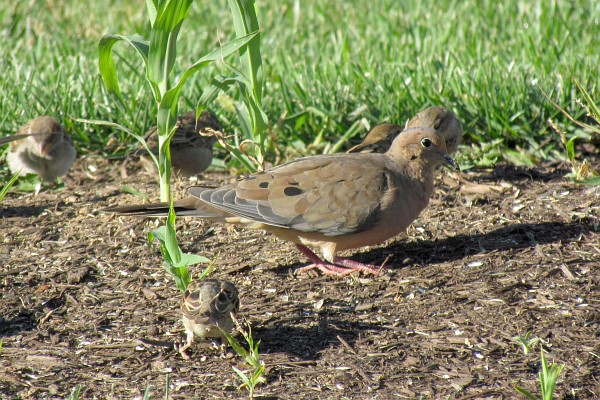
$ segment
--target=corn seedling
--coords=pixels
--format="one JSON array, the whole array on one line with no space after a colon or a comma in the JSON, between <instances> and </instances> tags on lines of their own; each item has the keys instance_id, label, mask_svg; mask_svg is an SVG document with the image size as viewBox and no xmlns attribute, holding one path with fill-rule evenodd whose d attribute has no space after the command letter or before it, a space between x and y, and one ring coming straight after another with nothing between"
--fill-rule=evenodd
<instances>
[{"instance_id":1,"label":"corn seedling","mask_svg":"<svg viewBox=\"0 0 600 400\"><path fill-rule=\"evenodd\" d=\"M193 254L183 253L177 242L175 230L175 213L173 209L173 203L171 202L166 224L153 231L148 234L148 241L150 245L156 238L159 242L160 246L160 250L164 260L163 265L168 273L174 278L177 288L183 293L189 284L191 280L189 275L188 266L200 263L205 263L210 261L208 258ZM205 277L212 267L212 263L201 276Z\"/></svg>"},{"instance_id":2,"label":"corn seedling","mask_svg":"<svg viewBox=\"0 0 600 400\"><path fill-rule=\"evenodd\" d=\"M224 335L231 346L238 355L243 358L250 368L248 371L243 371L233 366L232 368L242 381L242 385L238 386L238 390L245 387L249 390L249 398L254 398L254 391L256 386L261 383L265 383L266 379L263 375L265 371L265 364L260 358L258 348L261 340L255 343L252 334L251 325L246 321L247 332L241 325L236 318L232 314L232 317L236 323L237 328L248 345L249 350L246 350L229 332L221 331Z\"/></svg>"},{"instance_id":3,"label":"corn seedling","mask_svg":"<svg viewBox=\"0 0 600 400\"><path fill-rule=\"evenodd\" d=\"M552 400L554 397L554 391L559 376L565 365L551 364L549 367L545 358L543 348L541 354L542 371L539 374L539 381L541 389L541 400ZM516 386L515 389L529 400L538 400L538 398L522 387Z\"/></svg>"},{"instance_id":4,"label":"corn seedling","mask_svg":"<svg viewBox=\"0 0 600 400\"><path fill-rule=\"evenodd\" d=\"M106 89L117 97L117 104L124 104L119 87L112 51L114 45L120 41L124 41L132 46L145 63L146 79L156 103L157 111L158 157L151 153L142 137L136 137L144 146L156 164L158 169L161 201L172 201L170 188L171 166L170 141L176 129L179 96L184 85L189 78L208 65L241 50L258 34L257 30L248 33L203 56L185 71L174 85L172 79L176 57L176 43L181 28L189 12L193 0L146 0L151 27L149 40L139 35L121 35L109 34L102 37L99 44L99 67ZM183 292L190 281L187 266L200 262L209 261L204 257L182 253L177 243L174 226L175 215L171 207L166 226L148 235L151 242L155 236L160 242L161 252L165 260L164 264L167 272L173 276L179 290Z\"/></svg>"},{"instance_id":5,"label":"corn seedling","mask_svg":"<svg viewBox=\"0 0 600 400\"><path fill-rule=\"evenodd\" d=\"M600 176L592 170L590 163L585 159L581 162L577 161L575 157L575 142L578 138L577 134L568 140L566 135L562 129L552 119L548 119L548 123L559 135L566 152L567 159L571 166L572 173L567 176L576 183L595 186L600 185ZM577 125L595 134L600 135L600 109L595 103L590 95L575 77L574 80L585 101L585 105L580 99L576 101L585 109L588 116L596 122L592 125L578 121L563 108L553 101L544 93L547 99L570 120Z\"/></svg>"},{"instance_id":6,"label":"corn seedling","mask_svg":"<svg viewBox=\"0 0 600 400\"><path fill-rule=\"evenodd\" d=\"M230 77L217 76L213 79L209 87L205 89L199 103L204 106L214 101L219 93L226 90L232 85L237 85L242 96L243 105L232 103L239 120L243 139L235 137L235 146L219 139L220 144L249 171L253 172L264 168L264 159L268 140L265 130L268 119L262 108L263 76L260 43L259 24L257 16L257 8L254 0L228 0L232 14L237 40L250 37L255 34L245 45L239 49L239 56L241 65L240 69L228 64L224 64L234 74ZM250 150L245 149L249 146Z\"/></svg>"},{"instance_id":7,"label":"corn seedling","mask_svg":"<svg viewBox=\"0 0 600 400\"><path fill-rule=\"evenodd\" d=\"M532 338L530 340L531 332L532 331L528 331L524 334L526 335L521 335L513 337L513 340L520 344L522 347L525 355L529 354L530 350L534 348L536 346L540 339L538 337Z\"/></svg>"},{"instance_id":8,"label":"corn seedling","mask_svg":"<svg viewBox=\"0 0 600 400\"><path fill-rule=\"evenodd\" d=\"M118 82L116 68L113 58L112 49L117 42L124 41L132 46L145 63L146 79L156 103L157 109L158 157L150 153L159 170L160 195L161 201L169 201L171 197L170 190L171 163L170 148L170 141L175 132L175 125L177 120L179 95L186 81L197 72L213 62L228 56L245 47L259 32L251 32L232 41L198 59L195 63L182 73L178 81L173 85L172 80L176 57L176 44L181 27L189 12L193 0L146 0L151 27L149 40L139 35L130 35L108 34L103 36L99 43L99 67L105 86L109 93L116 95L118 104L123 104Z\"/></svg>"}]
</instances>

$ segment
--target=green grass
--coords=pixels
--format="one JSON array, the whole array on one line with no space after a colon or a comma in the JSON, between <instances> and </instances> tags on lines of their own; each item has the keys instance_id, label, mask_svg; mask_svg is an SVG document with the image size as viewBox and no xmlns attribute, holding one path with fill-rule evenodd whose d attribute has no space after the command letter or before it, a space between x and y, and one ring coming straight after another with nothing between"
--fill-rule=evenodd
<instances>
[{"instance_id":1,"label":"green grass","mask_svg":"<svg viewBox=\"0 0 600 400\"><path fill-rule=\"evenodd\" d=\"M420 110L435 103L453 109L465 126L465 143L498 155L484 158L481 152L463 150L465 164L485 164L501 159L532 165L547 158L565 158L559 137L548 129L546 122L549 117L566 128L568 138L576 134L585 140L590 136L574 125L544 97L540 89L577 119L584 113L576 103L579 93L571 76L576 76L597 103L598 98L600 54L597 50L599 3L590 0L578 2L556 1L463 2L377 1L357 0L350 2L304 0L277 2L260 2L264 83L263 106L269 120L270 136L277 139L267 153L267 159L276 162L292 157L330 151L351 126L358 137L376 122L387 121L402 123ZM121 155L123 151L106 145L111 137L136 145L125 133L105 127L82 124L70 118L114 120L140 134L152 126L156 107L145 85L143 66L125 47L115 49L119 80L128 110L120 114L104 91L98 73L97 42L104 33L148 34L145 2L92 1L12 2L0 0L0 65L3 71L0 81L0 135L11 133L33 116L45 113L59 116L73 135L80 154L93 152L112 157ZM179 37L177 65L183 70L220 42L225 43L236 37L227 2L195 2ZM180 110L193 108L209 78L217 73L228 75L227 67L217 65L191 79L184 91ZM230 133L241 132L232 102L242 102L233 90L213 107Z\"/></svg>"}]
</instances>

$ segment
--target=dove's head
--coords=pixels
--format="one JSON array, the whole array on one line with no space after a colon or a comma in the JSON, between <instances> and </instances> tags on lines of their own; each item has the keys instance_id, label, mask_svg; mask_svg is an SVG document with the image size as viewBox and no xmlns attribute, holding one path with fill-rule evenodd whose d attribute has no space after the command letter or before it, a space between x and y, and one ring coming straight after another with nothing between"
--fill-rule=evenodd
<instances>
[{"instance_id":1,"label":"dove's head","mask_svg":"<svg viewBox=\"0 0 600 400\"><path fill-rule=\"evenodd\" d=\"M420 171L434 168L439 165L446 164L456 170L459 170L459 166L450 156L447 151L445 139L441 133L432 128L424 127L408 128L399 136L394 140L390 148L386 154L400 165L414 166L411 169Z\"/></svg>"},{"instance_id":2,"label":"dove's head","mask_svg":"<svg viewBox=\"0 0 600 400\"><path fill-rule=\"evenodd\" d=\"M426 109L419 113L407 123L406 128L423 127L429 127L435 129L444 137L448 153L452 153L456 151L461 141L462 133L462 128L454 113L442 107L434 106Z\"/></svg>"},{"instance_id":3,"label":"dove's head","mask_svg":"<svg viewBox=\"0 0 600 400\"><path fill-rule=\"evenodd\" d=\"M64 130L60 123L53 118L48 116L41 116L32 120L29 124L29 128L27 133L32 134L28 139L34 143L35 147L40 155L45 158L54 158L60 147L64 144L65 136Z\"/></svg>"}]
</instances>

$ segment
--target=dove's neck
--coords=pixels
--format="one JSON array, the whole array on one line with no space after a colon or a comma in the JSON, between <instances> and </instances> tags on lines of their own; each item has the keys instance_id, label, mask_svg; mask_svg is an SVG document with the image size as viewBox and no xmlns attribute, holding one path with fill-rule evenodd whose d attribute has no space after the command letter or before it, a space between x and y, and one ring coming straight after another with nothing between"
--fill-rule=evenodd
<instances>
[{"instance_id":1,"label":"dove's neck","mask_svg":"<svg viewBox=\"0 0 600 400\"><path fill-rule=\"evenodd\" d=\"M422 200L428 202L434 190L434 174L435 166L430 165L419 160L409 160L408 162L404 163L403 168L406 174L417 190L417 193L422 193L423 195Z\"/></svg>"}]
</instances>

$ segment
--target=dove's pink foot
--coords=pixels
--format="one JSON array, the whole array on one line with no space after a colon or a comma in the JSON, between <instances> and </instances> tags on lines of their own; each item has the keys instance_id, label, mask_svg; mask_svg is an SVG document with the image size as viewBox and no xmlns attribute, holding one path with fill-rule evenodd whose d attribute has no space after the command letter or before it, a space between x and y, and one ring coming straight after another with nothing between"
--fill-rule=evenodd
<instances>
[{"instance_id":1,"label":"dove's pink foot","mask_svg":"<svg viewBox=\"0 0 600 400\"><path fill-rule=\"evenodd\" d=\"M317 255L304 245L296 244L297 249L313 262L313 264L300 268L298 272L303 273L309 270L317 268L327 275L336 275L341 276L349 274L356 271L361 271L374 274L378 274L382 268L378 266L369 264L365 264L345 258L336 257L333 264L322 260Z\"/></svg>"}]
</instances>

